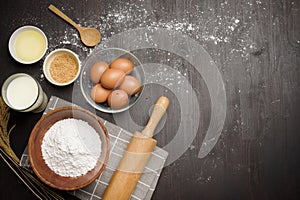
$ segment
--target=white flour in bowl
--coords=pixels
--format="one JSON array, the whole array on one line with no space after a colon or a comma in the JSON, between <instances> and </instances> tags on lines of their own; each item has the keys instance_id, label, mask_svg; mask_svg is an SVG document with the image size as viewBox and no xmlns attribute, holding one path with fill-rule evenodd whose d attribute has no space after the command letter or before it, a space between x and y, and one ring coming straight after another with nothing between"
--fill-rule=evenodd
<instances>
[{"instance_id":1,"label":"white flour in bowl","mask_svg":"<svg viewBox=\"0 0 300 200\"><path fill-rule=\"evenodd\" d=\"M42 155L45 162L50 169L61 176L68 177L77 177L85 174L96 166L96 164L101 152L101 141L99 136L95 129L86 122L78 119L69 118L67 119L61 120L52 125L48 131L46 132L42 142L41 151L42 149Z\"/></svg>"}]
</instances>

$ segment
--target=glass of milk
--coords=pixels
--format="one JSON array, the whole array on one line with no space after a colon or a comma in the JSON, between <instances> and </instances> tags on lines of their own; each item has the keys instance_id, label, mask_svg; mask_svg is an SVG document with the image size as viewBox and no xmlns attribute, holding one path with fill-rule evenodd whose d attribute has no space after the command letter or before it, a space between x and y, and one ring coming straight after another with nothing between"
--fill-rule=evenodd
<instances>
[{"instance_id":1,"label":"glass of milk","mask_svg":"<svg viewBox=\"0 0 300 200\"><path fill-rule=\"evenodd\" d=\"M34 78L27 74L23 73L18 73L12 75L6 79L2 86L2 96L5 103L11 108L17 111L24 112L32 112L37 113L43 111L47 105L48 99L42 88L38 82Z\"/></svg>"}]
</instances>

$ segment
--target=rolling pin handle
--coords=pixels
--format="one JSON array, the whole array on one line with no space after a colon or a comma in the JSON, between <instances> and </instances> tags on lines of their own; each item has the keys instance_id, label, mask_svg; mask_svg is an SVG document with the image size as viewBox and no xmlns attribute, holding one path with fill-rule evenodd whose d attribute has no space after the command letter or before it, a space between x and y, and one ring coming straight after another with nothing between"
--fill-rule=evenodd
<instances>
[{"instance_id":1,"label":"rolling pin handle","mask_svg":"<svg viewBox=\"0 0 300 200\"><path fill-rule=\"evenodd\" d=\"M161 96L157 101L153 109L152 113L148 122L146 126L142 132L143 136L148 137L148 138L152 137L156 127L158 124L160 120L166 111L169 105L169 100L167 97L163 96Z\"/></svg>"}]
</instances>

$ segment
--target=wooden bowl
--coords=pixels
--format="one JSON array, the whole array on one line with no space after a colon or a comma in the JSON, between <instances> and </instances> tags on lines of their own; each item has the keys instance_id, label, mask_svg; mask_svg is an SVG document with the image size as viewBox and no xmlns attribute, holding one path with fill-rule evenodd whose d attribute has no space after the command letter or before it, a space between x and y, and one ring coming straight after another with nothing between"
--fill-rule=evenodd
<instances>
[{"instance_id":1,"label":"wooden bowl","mask_svg":"<svg viewBox=\"0 0 300 200\"><path fill-rule=\"evenodd\" d=\"M108 160L109 154L109 138L108 133L105 127L98 117L90 112L84 109L78 107L70 106L61 107L54 110L43 116L37 123L33 129L30 136L28 144L28 152L30 163L34 172L43 182L52 187L57 189L64 190L75 190L83 187L89 184L95 180L103 171L106 166ZM56 122L63 119L68 119L66 118L71 118L80 119L89 123L89 125L93 127L99 135L102 143L101 146L101 153L95 167L84 175L75 178L69 177L64 177L57 174L50 169L45 162L42 156L41 146L43 138L48 129Z\"/></svg>"}]
</instances>

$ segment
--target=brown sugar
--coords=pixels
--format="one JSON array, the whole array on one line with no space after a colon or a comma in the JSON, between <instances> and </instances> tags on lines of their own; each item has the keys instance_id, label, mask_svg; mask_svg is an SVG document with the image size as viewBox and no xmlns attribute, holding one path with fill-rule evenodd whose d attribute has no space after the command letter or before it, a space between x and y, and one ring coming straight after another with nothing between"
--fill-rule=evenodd
<instances>
[{"instance_id":1,"label":"brown sugar","mask_svg":"<svg viewBox=\"0 0 300 200\"><path fill-rule=\"evenodd\" d=\"M77 75L78 69L78 65L74 57L68 54L61 54L63 55L56 56L52 62L51 62L49 70L50 72L51 77L57 82L60 83L65 83L70 81Z\"/></svg>"}]
</instances>

